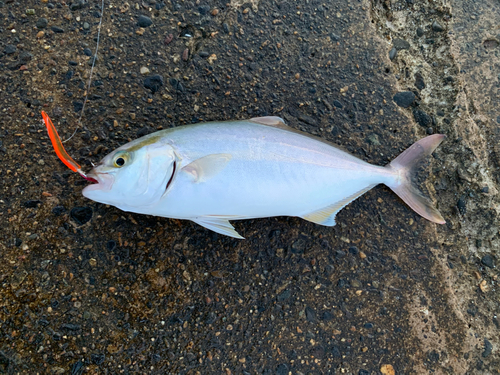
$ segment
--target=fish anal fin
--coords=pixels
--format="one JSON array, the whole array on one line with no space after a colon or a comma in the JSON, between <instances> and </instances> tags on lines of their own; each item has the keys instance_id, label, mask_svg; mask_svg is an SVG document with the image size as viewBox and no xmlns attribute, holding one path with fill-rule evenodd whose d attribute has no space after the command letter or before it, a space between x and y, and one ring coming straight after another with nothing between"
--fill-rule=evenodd
<instances>
[{"instance_id":1,"label":"fish anal fin","mask_svg":"<svg viewBox=\"0 0 500 375\"><path fill-rule=\"evenodd\" d=\"M200 182L204 182L210 179L220 173L226 166L228 162L233 158L231 154L220 153L222 154L213 154L207 155L192 162L186 166L182 168L182 170L192 176L196 183Z\"/></svg>"},{"instance_id":2,"label":"fish anal fin","mask_svg":"<svg viewBox=\"0 0 500 375\"><path fill-rule=\"evenodd\" d=\"M238 218L235 216L201 216L191 220L196 223L200 225L217 233L239 239L244 239L234 228L229 222L228 220Z\"/></svg>"},{"instance_id":3,"label":"fish anal fin","mask_svg":"<svg viewBox=\"0 0 500 375\"><path fill-rule=\"evenodd\" d=\"M356 199L368 191L372 189L375 185L370 185L365 188L333 204L323 208L301 216L301 218L314 223L326 226L336 226L335 217L338 212L352 201Z\"/></svg>"},{"instance_id":4,"label":"fish anal fin","mask_svg":"<svg viewBox=\"0 0 500 375\"><path fill-rule=\"evenodd\" d=\"M326 226L335 226L336 222L335 221L335 217L338 211L343 207L336 203L332 205L310 213L301 217L306 220L314 223Z\"/></svg>"}]
</instances>

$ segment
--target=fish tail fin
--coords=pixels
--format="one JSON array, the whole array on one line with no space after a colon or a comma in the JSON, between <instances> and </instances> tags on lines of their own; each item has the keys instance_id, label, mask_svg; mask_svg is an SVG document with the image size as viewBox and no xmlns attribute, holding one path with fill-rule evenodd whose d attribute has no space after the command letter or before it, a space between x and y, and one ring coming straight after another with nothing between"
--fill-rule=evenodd
<instances>
[{"instance_id":1,"label":"fish tail fin","mask_svg":"<svg viewBox=\"0 0 500 375\"><path fill-rule=\"evenodd\" d=\"M386 168L393 170L398 177L393 183L388 183L387 186L392 190L409 206L418 214L432 222L442 224L446 223L442 216L429 199L423 196L413 181L416 174L418 165L423 158L429 156L436 149L446 136L439 134L435 134L419 140L407 149L389 164Z\"/></svg>"}]
</instances>

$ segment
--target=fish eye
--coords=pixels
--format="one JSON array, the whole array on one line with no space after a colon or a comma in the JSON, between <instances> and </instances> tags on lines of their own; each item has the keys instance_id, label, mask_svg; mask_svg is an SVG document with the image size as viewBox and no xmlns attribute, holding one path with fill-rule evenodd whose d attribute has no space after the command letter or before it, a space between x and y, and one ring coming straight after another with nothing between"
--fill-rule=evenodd
<instances>
[{"instance_id":1,"label":"fish eye","mask_svg":"<svg viewBox=\"0 0 500 375\"><path fill-rule=\"evenodd\" d=\"M116 154L113 160L113 165L118 168L120 168L124 166L127 162L129 160L129 156L128 152L124 151L126 152L120 152Z\"/></svg>"}]
</instances>

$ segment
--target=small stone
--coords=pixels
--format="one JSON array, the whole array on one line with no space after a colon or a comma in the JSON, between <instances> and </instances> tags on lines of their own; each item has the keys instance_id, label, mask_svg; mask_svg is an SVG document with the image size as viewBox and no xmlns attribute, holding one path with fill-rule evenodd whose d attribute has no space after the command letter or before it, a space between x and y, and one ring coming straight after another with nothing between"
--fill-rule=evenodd
<instances>
[{"instance_id":1,"label":"small stone","mask_svg":"<svg viewBox=\"0 0 500 375\"><path fill-rule=\"evenodd\" d=\"M9 44L7 45L6 45L4 49L4 53L8 55L13 54L17 51L17 47L13 45Z\"/></svg>"},{"instance_id":2,"label":"small stone","mask_svg":"<svg viewBox=\"0 0 500 375\"><path fill-rule=\"evenodd\" d=\"M278 294L276 298L278 302L283 302L287 300L291 297L291 291L289 290L285 290Z\"/></svg>"},{"instance_id":3,"label":"small stone","mask_svg":"<svg viewBox=\"0 0 500 375\"><path fill-rule=\"evenodd\" d=\"M73 102L74 110L76 112L80 112L83 108L83 102L78 101L74 101L76 102Z\"/></svg>"},{"instance_id":4,"label":"small stone","mask_svg":"<svg viewBox=\"0 0 500 375\"><path fill-rule=\"evenodd\" d=\"M141 67L140 69L140 73L144 75L149 74L150 72L149 68L145 67Z\"/></svg>"},{"instance_id":5,"label":"small stone","mask_svg":"<svg viewBox=\"0 0 500 375\"><path fill-rule=\"evenodd\" d=\"M348 286L348 283L346 279L339 279L337 283L337 287L342 288Z\"/></svg>"},{"instance_id":6,"label":"small stone","mask_svg":"<svg viewBox=\"0 0 500 375\"><path fill-rule=\"evenodd\" d=\"M143 84L145 88L150 89L153 94L160 90L164 83L163 78L161 75L155 75L148 77L145 79Z\"/></svg>"},{"instance_id":7,"label":"small stone","mask_svg":"<svg viewBox=\"0 0 500 375\"><path fill-rule=\"evenodd\" d=\"M207 15L210 10L210 6L208 5L203 5L198 7L198 10L201 15Z\"/></svg>"},{"instance_id":8,"label":"small stone","mask_svg":"<svg viewBox=\"0 0 500 375\"><path fill-rule=\"evenodd\" d=\"M305 313L306 317L307 320L312 323L316 323L317 320L315 311L311 308L308 305L305 309Z\"/></svg>"},{"instance_id":9,"label":"small stone","mask_svg":"<svg viewBox=\"0 0 500 375\"><path fill-rule=\"evenodd\" d=\"M438 32L443 32L445 30L444 28L439 22L435 21L432 24L432 30Z\"/></svg>"},{"instance_id":10,"label":"small stone","mask_svg":"<svg viewBox=\"0 0 500 375\"><path fill-rule=\"evenodd\" d=\"M183 61L187 61L189 57L189 49L188 48L184 49L184 50L182 54L182 59Z\"/></svg>"},{"instance_id":11,"label":"small stone","mask_svg":"<svg viewBox=\"0 0 500 375\"><path fill-rule=\"evenodd\" d=\"M35 10L33 9L26 9L26 15L35 15Z\"/></svg>"},{"instance_id":12,"label":"small stone","mask_svg":"<svg viewBox=\"0 0 500 375\"><path fill-rule=\"evenodd\" d=\"M337 346L333 346L332 350L332 354L334 358L341 358L342 356L340 350Z\"/></svg>"},{"instance_id":13,"label":"small stone","mask_svg":"<svg viewBox=\"0 0 500 375\"><path fill-rule=\"evenodd\" d=\"M84 30L89 30L90 28L90 24L88 22L84 22L83 25Z\"/></svg>"},{"instance_id":14,"label":"small stone","mask_svg":"<svg viewBox=\"0 0 500 375\"><path fill-rule=\"evenodd\" d=\"M351 287L356 288L360 288L362 285L360 281L359 280L353 279L350 283Z\"/></svg>"},{"instance_id":15,"label":"small stone","mask_svg":"<svg viewBox=\"0 0 500 375\"><path fill-rule=\"evenodd\" d=\"M39 31L36 36L38 39L43 38L45 34L45 32L43 31Z\"/></svg>"},{"instance_id":16,"label":"small stone","mask_svg":"<svg viewBox=\"0 0 500 375\"><path fill-rule=\"evenodd\" d=\"M487 39L483 42L483 46L487 49L491 49L496 48L500 45L500 43L498 40L494 39Z\"/></svg>"},{"instance_id":17,"label":"small stone","mask_svg":"<svg viewBox=\"0 0 500 375\"><path fill-rule=\"evenodd\" d=\"M465 215L466 211L466 199L465 195L461 197L460 198L457 203L457 207L461 215Z\"/></svg>"},{"instance_id":18,"label":"small stone","mask_svg":"<svg viewBox=\"0 0 500 375\"><path fill-rule=\"evenodd\" d=\"M24 64L28 63L33 57L34 56L30 53L26 51L24 51L20 53L19 57L19 61Z\"/></svg>"},{"instance_id":19,"label":"small stone","mask_svg":"<svg viewBox=\"0 0 500 375\"><path fill-rule=\"evenodd\" d=\"M488 357L491 353L493 349L493 347L491 343L485 337L484 340L484 350L482 354L483 359L484 358Z\"/></svg>"},{"instance_id":20,"label":"small stone","mask_svg":"<svg viewBox=\"0 0 500 375\"><path fill-rule=\"evenodd\" d=\"M343 108L343 104L339 101L337 100L333 100L333 102L332 102L334 106L341 109Z\"/></svg>"},{"instance_id":21,"label":"small stone","mask_svg":"<svg viewBox=\"0 0 500 375\"><path fill-rule=\"evenodd\" d=\"M200 51L199 54L200 57L205 58L209 56L209 53L205 51Z\"/></svg>"},{"instance_id":22,"label":"small stone","mask_svg":"<svg viewBox=\"0 0 500 375\"><path fill-rule=\"evenodd\" d=\"M385 364L381 366L380 371L383 375L395 375L395 371L392 365L388 364Z\"/></svg>"},{"instance_id":23,"label":"small stone","mask_svg":"<svg viewBox=\"0 0 500 375\"><path fill-rule=\"evenodd\" d=\"M153 22L152 22L151 18L148 17L143 15L141 15L138 17L137 26L138 26L143 28L151 26Z\"/></svg>"},{"instance_id":24,"label":"small stone","mask_svg":"<svg viewBox=\"0 0 500 375\"><path fill-rule=\"evenodd\" d=\"M83 8L85 6L85 2L83 0L80 0L72 2L70 6L69 7L71 11L79 10Z\"/></svg>"},{"instance_id":25,"label":"small stone","mask_svg":"<svg viewBox=\"0 0 500 375\"><path fill-rule=\"evenodd\" d=\"M483 293L485 293L489 291L489 287L486 280L482 280L479 285L480 288Z\"/></svg>"},{"instance_id":26,"label":"small stone","mask_svg":"<svg viewBox=\"0 0 500 375\"><path fill-rule=\"evenodd\" d=\"M484 265L490 268L495 268L492 256L489 254L487 254L482 257L481 262Z\"/></svg>"},{"instance_id":27,"label":"small stone","mask_svg":"<svg viewBox=\"0 0 500 375\"><path fill-rule=\"evenodd\" d=\"M289 374L289 370L287 365L283 363L279 365L278 365L276 369L276 375L287 375Z\"/></svg>"},{"instance_id":28,"label":"small stone","mask_svg":"<svg viewBox=\"0 0 500 375\"><path fill-rule=\"evenodd\" d=\"M173 41L174 37L173 34L168 34L165 39L164 42L164 44L168 45L169 44Z\"/></svg>"},{"instance_id":29,"label":"small stone","mask_svg":"<svg viewBox=\"0 0 500 375\"><path fill-rule=\"evenodd\" d=\"M142 28L137 29L135 33L138 35L142 36L145 32L145 29L141 27Z\"/></svg>"},{"instance_id":30,"label":"small stone","mask_svg":"<svg viewBox=\"0 0 500 375\"><path fill-rule=\"evenodd\" d=\"M369 134L366 139L367 143L371 144L372 145L377 146L381 144L380 142L377 134Z\"/></svg>"},{"instance_id":31,"label":"small stone","mask_svg":"<svg viewBox=\"0 0 500 375\"><path fill-rule=\"evenodd\" d=\"M416 73L415 76L415 87L420 90L421 90L425 89L426 85L422 75L420 73Z\"/></svg>"},{"instance_id":32,"label":"small stone","mask_svg":"<svg viewBox=\"0 0 500 375\"><path fill-rule=\"evenodd\" d=\"M424 30L420 27L418 27L416 31L416 33L418 37L422 37L424 34Z\"/></svg>"},{"instance_id":33,"label":"small stone","mask_svg":"<svg viewBox=\"0 0 500 375\"><path fill-rule=\"evenodd\" d=\"M416 98L415 94L413 92L409 91L403 91L405 92L400 92L394 95L393 99L395 103L399 106L403 108L407 108L411 106L415 100Z\"/></svg>"},{"instance_id":34,"label":"small stone","mask_svg":"<svg viewBox=\"0 0 500 375\"><path fill-rule=\"evenodd\" d=\"M37 206L43 203L39 200L29 200L23 203L24 207L29 208L34 208L39 207Z\"/></svg>"},{"instance_id":35,"label":"small stone","mask_svg":"<svg viewBox=\"0 0 500 375\"><path fill-rule=\"evenodd\" d=\"M394 46L390 51L389 54L389 58L391 61L394 60L394 59L397 55L397 50Z\"/></svg>"},{"instance_id":36,"label":"small stone","mask_svg":"<svg viewBox=\"0 0 500 375\"><path fill-rule=\"evenodd\" d=\"M411 48L409 42L406 41L398 38L399 39L394 39L393 43L394 49L395 47L398 51Z\"/></svg>"},{"instance_id":37,"label":"small stone","mask_svg":"<svg viewBox=\"0 0 500 375\"><path fill-rule=\"evenodd\" d=\"M214 16L218 15L219 11L218 9L213 9L211 13L212 16Z\"/></svg>"},{"instance_id":38,"label":"small stone","mask_svg":"<svg viewBox=\"0 0 500 375\"><path fill-rule=\"evenodd\" d=\"M299 114L298 119L301 121L310 125L316 126L317 124L317 120L314 118L308 115L303 114Z\"/></svg>"},{"instance_id":39,"label":"small stone","mask_svg":"<svg viewBox=\"0 0 500 375\"><path fill-rule=\"evenodd\" d=\"M67 323L65 323L60 326L61 331L62 330L74 331L78 331L81 330L81 326L77 324Z\"/></svg>"},{"instance_id":40,"label":"small stone","mask_svg":"<svg viewBox=\"0 0 500 375\"><path fill-rule=\"evenodd\" d=\"M36 23L36 27L39 29L41 29L46 28L48 24L48 20L45 18L39 18Z\"/></svg>"},{"instance_id":41,"label":"small stone","mask_svg":"<svg viewBox=\"0 0 500 375\"><path fill-rule=\"evenodd\" d=\"M52 26L51 29L53 32L58 33L64 33L64 29L61 28L57 26Z\"/></svg>"},{"instance_id":42,"label":"small stone","mask_svg":"<svg viewBox=\"0 0 500 375\"><path fill-rule=\"evenodd\" d=\"M92 354L91 355L91 362L96 365L99 366L103 364L105 360L106 357L104 353L94 353Z\"/></svg>"},{"instance_id":43,"label":"small stone","mask_svg":"<svg viewBox=\"0 0 500 375\"><path fill-rule=\"evenodd\" d=\"M418 109L413 110L413 115L416 122L423 127L427 127L432 124L432 118L427 113L422 110Z\"/></svg>"},{"instance_id":44,"label":"small stone","mask_svg":"<svg viewBox=\"0 0 500 375\"><path fill-rule=\"evenodd\" d=\"M328 311L324 311L322 315L322 320L329 321L333 320L334 319L334 315L330 312Z\"/></svg>"},{"instance_id":45,"label":"small stone","mask_svg":"<svg viewBox=\"0 0 500 375\"><path fill-rule=\"evenodd\" d=\"M355 246L351 246L350 248L349 246L349 253L351 253L353 255L357 255L359 253L359 249Z\"/></svg>"},{"instance_id":46,"label":"small stone","mask_svg":"<svg viewBox=\"0 0 500 375\"><path fill-rule=\"evenodd\" d=\"M59 216L65 213L66 212L66 208L63 206L57 206L52 209L52 213L56 216Z\"/></svg>"},{"instance_id":47,"label":"small stone","mask_svg":"<svg viewBox=\"0 0 500 375\"><path fill-rule=\"evenodd\" d=\"M345 257L346 253L341 250L336 250L335 254L335 258L337 259L341 259L341 258Z\"/></svg>"},{"instance_id":48,"label":"small stone","mask_svg":"<svg viewBox=\"0 0 500 375\"><path fill-rule=\"evenodd\" d=\"M305 249L306 245L306 243L303 239L299 239L295 241L291 246L292 253L298 254L299 253L303 253Z\"/></svg>"},{"instance_id":49,"label":"small stone","mask_svg":"<svg viewBox=\"0 0 500 375\"><path fill-rule=\"evenodd\" d=\"M332 33L331 32L330 37L332 40L338 42L336 41L340 41L341 37L338 35L334 33Z\"/></svg>"}]
</instances>

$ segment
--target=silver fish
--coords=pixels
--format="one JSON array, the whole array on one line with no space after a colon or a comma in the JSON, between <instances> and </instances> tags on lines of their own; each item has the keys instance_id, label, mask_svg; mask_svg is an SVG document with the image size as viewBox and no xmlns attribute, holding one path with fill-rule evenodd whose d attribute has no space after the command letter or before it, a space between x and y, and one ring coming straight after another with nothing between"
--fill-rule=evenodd
<instances>
[{"instance_id":1,"label":"silver fish","mask_svg":"<svg viewBox=\"0 0 500 375\"><path fill-rule=\"evenodd\" d=\"M334 226L336 214L349 203L382 182L390 188L417 213L430 221L441 224L445 223L443 217L412 183L417 163L432 152L444 139L445 135L432 135L418 141L385 167L371 165L339 149L325 141L290 128L278 117L262 117L248 120L203 123L164 130L140 138L120 147L105 157L88 175L99 182L83 189L84 196L95 201L115 206L125 211L171 218L191 220L213 231L236 238L242 238L228 221L233 220L279 216L296 216L321 225Z\"/></svg>"}]
</instances>

